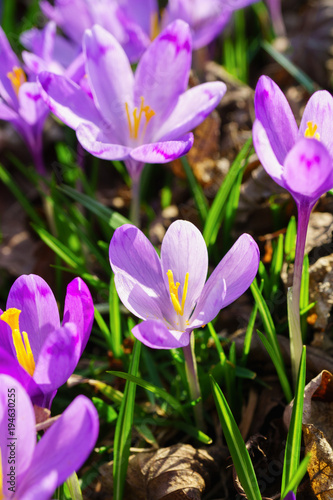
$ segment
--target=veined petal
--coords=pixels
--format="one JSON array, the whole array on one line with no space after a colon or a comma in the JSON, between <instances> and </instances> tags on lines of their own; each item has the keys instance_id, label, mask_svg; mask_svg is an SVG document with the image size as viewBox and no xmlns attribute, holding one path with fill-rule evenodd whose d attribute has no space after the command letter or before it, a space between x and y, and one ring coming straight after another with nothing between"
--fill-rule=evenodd
<instances>
[{"instance_id":1,"label":"veined petal","mask_svg":"<svg viewBox=\"0 0 333 500\"><path fill-rule=\"evenodd\" d=\"M63 325L69 322L71 322L75 324L81 340L81 354L85 347L89 338L94 318L94 306L90 292L84 281L80 278L76 278L71 281L67 287L67 291L65 299Z\"/></svg>"},{"instance_id":2,"label":"veined petal","mask_svg":"<svg viewBox=\"0 0 333 500\"><path fill-rule=\"evenodd\" d=\"M187 221L179 220L172 223L168 229L163 239L161 249L161 263L164 281L166 289L169 290L169 285L167 273L170 269L173 273L174 283L179 282L178 296L180 301L183 295L186 272L188 275L188 286L183 314L185 319L189 318L194 306L200 295L204 286L206 280L208 268L208 254L206 244L200 231L191 223ZM170 307L172 308L172 302L169 294Z\"/></svg>"},{"instance_id":3,"label":"veined petal","mask_svg":"<svg viewBox=\"0 0 333 500\"><path fill-rule=\"evenodd\" d=\"M307 123L311 122L318 127L316 133L318 133L321 141L326 146L333 159L333 97L328 91L316 91L310 98L305 108L299 130L299 138L304 138L305 132L308 127Z\"/></svg>"},{"instance_id":4,"label":"veined petal","mask_svg":"<svg viewBox=\"0 0 333 500\"><path fill-rule=\"evenodd\" d=\"M20 276L14 283L11 288L8 296L6 308L18 308L21 312L19 322L21 332L27 332L35 362L47 336L60 326L59 312L56 301L52 291L46 282L41 277L31 274Z\"/></svg>"},{"instance_id":5,"label":"veined petal","mask_svg":"<svg viewBox=\"0 0 333 500\"><path fill-rule=\"evenodd\" d=\"M0 59L1 63L0 68L0 94L7 103L11 106L15 108L17 105L17 97L14 90L11 82L7 75L12 72L15 67L20 69L21 65L12 49L2 28L0 26Z\"/></svg>"},{"instance_id":6,"label":"veined petal","mask_svg":"<svg viewBox=\"0 0 333 500\"><path fill-rule=\"evenodd\" d=\"M285 162L283 175L287 188L297 200L308 198L310 202L315 203L321 195L333 188L333 160L325 146L321 142L316 139L305 138L298 141L294 147L287 156Z\"/></svg>"},{"instance_id":7,"label":"veined petal","mask_svg":"<svg viewBox=\"0 0 333 500\"><path fill-rule=\"evenodd\" d=\"M180 20L176 20L165 28L161 34L153 41L141 58L135 73L134 98L134 103L139 103L142 96L145 100L145 104L150 106L156 114L151 120L149 127L149 138L155 136L154 131L158 130L170 114L176 105L179 97L187 88L191 63L191 38L189 26L184 22Z\"/></svg>"},{"instance_id":8,"label":"veined petal","mask_svg":"<svg viewBox=\"0 0 333 500\"><path fill-rule=\"evenodd\" d=\"M186 154L192 147L194 140L193 134L190 133L178 138L178 140L171 140L152 143L143 145L132 150L130 154L130 157L140 162L149 163L166 163Z\"/></svg>"},{"instance_id":9,"label":"veined petal","mask_svg":"<svg viewBox=\"0 0 333 500\"><path fill-rule=\"evenodd\" d=\"M35 125L39 122L44 122L45 119L49 111L48 107L46 106L41 94L40 88L36 82L27 82L22 84L19 90L18 99L19 97L19 112L23 119L31 126Z\"/></svg>"},{"instance_id":10,"label":"veined petal","mask_svg":"<svg viewBox=\"0 0 333 500\"><path fill-rule=\"evenodd\" d=\"M108 123L116 123L115 132L120 143L127 144L129 140L129 127L125 103L132 109L134 78L130 63L124 51L113 35L100 26L96 25L91 30L87 30L84 36L84 50L87 58L86 67L89 81L95 100L102 115Z\"/></svg>"},{"instance_id":11,"label":"veined petal","mask_svg":"<svg viewBox=\"0 0 333 500\"><path fill-rule=\"evenodd\" d=\"M76 130L77 137L83 148L93 155L106 160L122 160L128 158L131 151L131 148L117 143L112 129L108 127L108 123L103 129L92 123L81 123Z\"/></svg>"},{"instance_id":12,"label":"veined petal","mask_svg":"<svg viewBox=\"0 0 333 500\"><path fill-rule=\"evenodd\" d=\"M93 123L102 123L102 118L93 101L78 85L64 76L52 74L47 72L43 72L38 75L38 80L41 86L41 92L45 102L53 113L67 125L75 130L82 123L92 122Z\"/></svg>"},{"instance_id":13,"label":"veined petal","mask_svg":"<svg viewBox=\"0 0 333 500\"><path fill-rule=\"evenodd\" d=\"M169 330L162 321L151 320L147 320L135 326L132 330L133 335L145 345L155 349L170 349L188 346L190 339L190 332L186 331L182 332L174 330Z\"/></svg>"},{"instance_id":14,"label":"veined petal","mask_svg":"<svg viewBox=\"0 0 333 500\"><path fill-rule=\"evenodd\" d=\"M253 142L255 150L261 163L263 167L273 180L280 186L285 188L285 182L283 178L283 166L279 162L273 150L265 129L262 124L259 120L255 120L253 127Z\"/></svg>"},{"instance_id":15,"label":"veined petal","mask_svg":"<svg viewBox=\"0 0 333 500\"><path fill-rule=\"evenodd\" d=\"M78 396L68 407L57 421L50 427L37 444L33 456L31 465L28 472L22 480L17 490L17 497L26 500L37 498L41 500L49 500L57 486L63 483L72 473L80 468L85 461L95 445L98 434L98 415L93 403L84 396ZM48 481L41 482L41 478L48 478Z\"/></svg>"},{"instance_id":16,"label":"veined petal","mask_svg":"<svg viewBox=\"0 0 333 500\"><path fill-rule=\"evenodd\" d=\"M81 353L81 339L77 327L72 323L66 323L64 326L59 328L48 335L40 351L33 377L34 380L45 394L51 393L65 383L73 372L79 360Z\"/></svg>"},{"instance_id":17,"label":"veined petal","mask_svg":"<svg viewBox=\"0 0 333 500\"><path fill-rule=\"evenodd\" d=\"M198 26L194 25L192 30L193 42L193 49L196 50L203 47L207 45L217 37L223 30L230 20L232 15L232 11L223 8L221 12L216 15L212 14L211 18L206 20L206 22L202 23L198 23Z\"/></svg>"},{"instance_id":18,"label":"veined petal","mask_svg":"<svg viewBox=\"0 0 333 500\"><path fill-rule=\"evenodd\" d=\"M208 82L194 87L187 91L179 97L178 102L176 106L157 134L158 140L173 140L192 130L204 120L220 102L226 91L226 85L221 82Z\"/></svg>"},{"instance_id":19,"label":"veined petal","mask_svg":"<svg viewBox=\"0 0 333 500\"><path fill-rule=\"evenodd\" d=\"M258 269L260 257L258 246L251 236L245 233L241 235L232 247L220 262L211 275L205 285L190 322L190 327L194 328L210 321L216 316L221 309L233 302L245 292L252 282L256 275ZM224 293L224 289L223 280L225 284L226 293Z\"/></svg>"},{"instance_id":20,"label":"veined petal","mask_svg":"<svg viewBox=\"0 0 333 500\"><path fill-rule=\"evenodd\" d=\"M272 149L279 163L283 164L286 156L297 140L298 128L293 114L286 98L278 86L268 76L261 76L256 87L255 94L255 109L256 119L260 121L266 133Z\"/></svg>"},{"instance_id":21,"label":"veined petal","mask_svg":"<svg viewBox=\"0 0 333 500\"><path fill-rule=\"evenodd\" d=\"M26 391L18 381L8 375L2 374L0 376L0 446L1 452L2 472L4 487L7 491L7 481L13 462L11 461L10 452L16 449L15 458L15 468L16 484L19 484L21 479L25 474L32 462L36 443L35 420L34 410L29 397ZM10 429L14 434L9 435L9 417L13 425ZM10 440L11 436L15 438ZM3 498L10 498L6 496Z\"/></svg>"},{"instance_id":22,"label":"veined petal","mask_svg":"<svg viewBox=\"0 0 333 500\"><path fill-rule=\"evenodd\" d=\"M153 246L140 230L134 226L127 224L117 229L114 234L110 244L109 254L111 267L115 275L115 281L118 294L122 302L129 310L142 319L153 318L162 319L165 308L167 311L168 298L162 274L160 260Z\"/></svg>"}]
</instances>

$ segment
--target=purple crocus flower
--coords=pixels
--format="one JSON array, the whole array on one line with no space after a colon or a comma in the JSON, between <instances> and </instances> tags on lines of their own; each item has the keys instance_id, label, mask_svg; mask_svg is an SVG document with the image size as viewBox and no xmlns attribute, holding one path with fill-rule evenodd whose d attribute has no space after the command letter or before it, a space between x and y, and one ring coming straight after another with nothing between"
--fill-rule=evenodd
<instances>
[{"instance_id":1,"label":"purple crocus flower","mask_svg":"<svg viewBox=\"0 0 333 500\"><path fill-rule=\"evenodd\" d=\"M296 500L296 497L294 493L293 492L289 492L284 498L284 500Z\"/></svg>"},{"instance_id":2,"label":"purple crocus flower","mask_svg":"<svg viewBox=\"0 0 333 500\"><path fill-rule=\"evenodd\" d=\"M255 107L256 119L253 126L253 135L254 147L263 166L269 175L281 186L288 190L295 200L298 211L298 223L294 270L292 301L292 306L294 314L297 319L298 334L297 347L292 345L292 350L296 350L297 367L300 359L302 347L299 313L299 301L304 251L308 224L311 211L320 196L333 188L333 138L331 132L331 125L333 117L333 97L326 91L318 91L313 94L306 105L299 129L290 107L284 95L277 85L268 76L262 76L259 80L255 93ZM294 368L294 377L299 369Z\"/></svg>"},{"instance_id":3,"label":"purple crocus flower","mask_svg":"<svg viewBox=\"0 0 333 500\"><path fill-rule=\"evenodd\" d=\"M68 407L60 417L47 431L36 444L36 425L34 409L28 395L20 383L12 377L1 374L0 379L0 498L4 500L11 499L30 500L34 499L43 500L50 500L56 488L66 481L68 477L82 466L92 450L97 439L99 426L97 412L92 402L84 396L78 396Z\"/></svg>"},{"instance_id":4,"label":"purple crocus flower","mask_svg":"<svg viewBox=\"0 0 333 500\"><path fill-rule=\"evenodd\" d=\"M131 62L136 62L150 43L151 39L156 35L158 19L158 9L156 0L79 0L55 0L55 5L51 6L48 1L44 0L39 3L43 12L49 19L54 21L62 29L69 39L74 41L81 48L83 34L85 30L93 27L93 25L98 24L114 35L117 40L123 47Z\"/></svg>"},{"instance_id":5,"label":"purple crocus flower","mask_svg":"<svg viewBox=\"0 0 333 500\"><path fill-rule=\"evenodd\" d=\"M0 311L0 337L1 341L0 354L0 373L5 373L17 379L27 390L33 402L39 406L50 408L54 396L58 388L65 383L74 370L85 347L91 331L94 313L92 299L89 291L82 279L76 278L68 285L66 294L63 321L61 326L56 300L49 286L41 277L34 275L22 275L14 283L9 293L5 312Z\"/></svg>"},{"instance_id":6,"label":"purple crocus flower","mask_svg":"<svg viewBox=\"0 0 333 500\"><path fill-rule=\"evenodd\" d=\"M191 37L188 25L182 21L176 21L171 24L154 40L140 60L134 77L129 61L121 47L112 35L99 26L87 31L84 37L84 49L86 57L86 71L93 98L89 98L79 86L61 76L48 73L40 73L39 80L43 89L45 101L53 112L69 126L76 129L78 140L85 149L94 155L104 159L115 160L124 159L133 180L137 180L145 163L163 163L168 162L186 153L193 144L193 135L188 132L202 122L220 101L226 90L225 84L221 82L205 83L186 91L191 63Z\"/></svg>"},{"instance_id":7,"label":"purple crocus flower","mask_svg":"<svg viewBox=\"0 0 333 500\"><path fill-rule=\"evenodd\" d=\"M109 254L111 266L115 276L116 289L121 300L128 310L144 321L133 328L133 335L147 346L158 349L169 349L189 346L191 332L196 328L203 326L215 318L219 311L237 299L251 284L257 272L259 261L259 249L252 237L247 234L241 236L225 256L205 283L208 269L208 254L205 242L199 230L188 221L175 221L168 229L161 245L161 258L159 258L153 246L140 230L131 225L124 225L116 230L110 244Z\"/></svg>"},{"instance_id":8,"label":"purple crocus flower","mask_svg":"<svg viewBox=\"0 0 333 500\"><path fill-rule=\"evenodd\" d=\"M220 34L229 21L234 11L245 7L257 1L256 0L169 0L161 22L165 26L176 19L182 19L190 25L193 39L193 49L198 49L207 45Z\"/></svg>"},{"instance_id":9,"label":"purple crocus flower","mask_svg":"<svg viewBox=\"0 0 333 500\"><path fill-rule=\"evenodd\" d=\"M26 143L33 159L35 165L39 173L44 173L45 169L42 157L42 131L45 119L49 111L40 95L40 90L36 82L28 82L24 70L23 70L17 57L11 48L4 32L0 26L0 119L10 122L22 137Z\"/></svg>"}]
</instances>

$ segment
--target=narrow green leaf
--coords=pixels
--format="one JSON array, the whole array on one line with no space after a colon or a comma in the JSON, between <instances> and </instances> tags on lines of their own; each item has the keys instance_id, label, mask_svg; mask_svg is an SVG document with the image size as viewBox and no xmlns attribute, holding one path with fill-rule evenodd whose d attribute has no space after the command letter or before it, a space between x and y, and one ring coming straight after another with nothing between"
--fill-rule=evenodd
<instances>
[{"instance_id":1,"label":"narrow green leaf","mask_svg":"<svg viewBox=\"0 0 333 500\"><path fill-rule=\"evenodd\" d=\"M283 234L280 234L278 238L277 244L274 251L270 269L271 283L271 292L273 297L278 289L280 278L280 276L283 264L284 251L283 247L284 239Z\"/></svg>"},{"instance_id":2,"label":"narrow green leaf","mask_svg":"<svg viewBox=\"0 0 333 500\"><path fill-rule=\"evenodd\" d=\"M195 203L201 219L202 223L205 223L208 213L209 208L208 207L208 203L206 198L200 185L195 177L186 157L186 156L181 157L181 161L187 177L192 195L194 199Z\"/></svg>"},{"instance_id":3,"label":"narrow green leaf","mask_svg":"<svg viewBox=\"0 0 333 500\"><path fill-rule=\"evenodd\" d=\"M113 353L116 359L123 357L122 341L121 320L119 304L119 298L115 287L114 276L113 274L110 283L109 305L110 329L113 347Z\"/></svg>"},{"instance_id":4,"label":"narrow green leaf","mask_svg":"<svg viewBox=\"0 0 333 500\"><path fill-rule=\"evenodd\" d=\"M306 348L304 345L303 347L296 388L294 401L285 450L282 478L281 491L281 497L283 498L288 492L287 488L289 484L293 479L299 467L302 435L303 401L304 403L304 392L306 376ZM292 490L296 493L296 489Z\"/></svg>"},{"instance_id":5,"label":"narrow green leaf","mask_svg":"<svg viewBox=\"0 0 333 500\"><path fill-rule=\"evenodd\" d=\"M241 366L245 367L247 362L248 355L249 355L252 338L254 326L256 320L258 308L257 304L255 304L252 310L247 328L245 335L243 349L242 357L240 362Z\"/></svg>"},{"instance_id":6,"label":"narrow green leaf","mask_svg":"<svg viewBox=\"0 0 333 500\"><path fill-rule=\"evenodd\" d=\"M66 484L69 490L70 495L72 500L83 500L82 494L78 478L76 473L75 472L66 480Z\"/></svg>"},{"instance_id":7,"label":"narrow green leaf","mask_svg":"<svg viewBox=\"0 0 333 500\"><path fill-rule=\"evenodd\" d=\"M184 412L183 405L179 403L179 401L168 393L168 392L163 389L152 384L144 380L129 373L122 372L118 371L110 371L106 372L134 383L140 386L145 389L150 391L157 396L163 399L168 403L178 412L184 416Z\"/></svg>"},{"instance_id":8,"label":"narrow green leaf","mask_svg":"<svg viewBox=\"0 0 333 500\"><path fill-rule=\"evenodd\" d=\"M108 327L99 310L95 307L94 310L94 317L97 324L99 328L105 339L108 349L112 351L113 352L114 345L111 333Z\"/></svg>"},{"instance_id":9,"label":"narrow green leaf","mask_svg":"<svg viewBox=\"0 0 333 500\"><path fill-rule=\"evenodd\" d=\"M296 241L297 229L296 221L295 216L292 216L288 224L286 233L285 238L285 249L284 247L287 262L293 262L295 258Z\"/></svg>"},{"instance_id":10,"label":"narrow green leaf","mask_svg":"<svg viewBox=\"0 0 333 500\"><path fill-rule=\"evenodd\" d=\"M224 435L240 482L244 490L248 500L261 500L261 496L254 470L249 454L237 425L232 414L228 404L220 388L212 376L210 374L213 395Z\"/></svg>"},{"instance_id":11,"label":"narrow green leaf","mask_svg":"<svg viewBox=\"0 0 333 500\"><path fill-rule=\"evenodd\" d=\"M230 192L242 168L244 169L246 165L246 161L252 150L252 138L249 138L231 166L222 184L217 193L208 213L203 232L203 236L208 247L215 242L222 220L226 202Z\"/></svg>"},{"instance_id":12,"label":"narrow green leaf","mask_svg":"<svg viewBox=\"0 0 333 500\"><path fill-rule=\"evenodd\" d=\"M221 343L216 332L214 327L211 322L207 324L209 331L214 341L217 351L219 355L221 365L224 366L227 359Z\"/></svg>"},{"instance_id":13,"label":"narrow green leaf","mask_svg":"<svg viewBox=\"0 0 333 500\"><path fill-rule=\"evenodd\" d=\"M136 389L136 383L128 380L125 387L124 396L120 408L115 430L114 443L113 482L114 487L113 496L114 500L123 500L123 495L130 451L132 428ZM135 339L129 371L129 375L136 377L138 372L139 366L141 343Z\"/></svg>"},{"instance_id":14,"label":"narrow green leaf","mask_svg":"<svg viewBox=\"0 0 333 500\"><path fill-rule=\"evenodd\" d=\"M304 457L299 466L296 472L292 478L291 479L285 490L286 494L291 491L292 491L296 492L298 487L300 483L307 471L307 467L311 459L311 454L309 453Z\"/></svg>"}]
</instances>

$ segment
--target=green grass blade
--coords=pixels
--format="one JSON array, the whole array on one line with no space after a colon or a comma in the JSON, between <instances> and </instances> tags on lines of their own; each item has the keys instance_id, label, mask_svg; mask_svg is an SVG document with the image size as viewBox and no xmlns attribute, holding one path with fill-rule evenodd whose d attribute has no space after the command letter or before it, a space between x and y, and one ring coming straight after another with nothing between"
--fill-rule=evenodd
<instances>
[{"instance_id":1,"label":"green grass blade","mask_svg":"<svg viewBox=\"0 0 333 500\"><path fill-rule=\"evenodd\" d=\"M248 500L261 500L261 496L254 470L249 454L237 425L226 400L220 388L212 376L211 377L212 391L217 409L223 432L238 476L241 484L247 496Z\"/></svg>"},{"instance_id":2,"label":"green grass blade","mask_svg":"<svg viewBox=\"0 0 333 500\"><path fill-rule=\"evenodd\" d=\"M112 351L113 353L114 344L113 346L113 341L110 330L109 329L100 312L95 307L94 310L94 317L97 324L99 328L105 339L108 349Z\"/></svg>"},{"instance_id":3,"label":"green grass blade","mask_svg":"<svg viewBox=\"0 0 333 500\"><path fill-rule=\"evenodd\" d=\"M201 219L202 223L206 221L209 209L207 200L200 185L195 177L191 167L188 162L188 161L185 155L181 159L182 164L188 180L191 192Z\"/></svg>"},{"instance_id":4,"label":"green grass blade","mask_svg":"<svg viewBox=\"0 0 333 500\"><path fill-rule=\"evenodd\" d=\"M280 276L283 264L284 250L284 237L281 233L278 238L277 244L274 251L272 260L270 268L271 286L271 292L273 298L279 287Z\"/></svg>"},{"instance_id":5,"label":"green grass blade","mask_svg":"<svg viewBox=\"0 0 333 500\"><path fill-rule=\"evenodd\" d=\"M113 353L116 359L123 357L122 340L121 319L119 303L119 298L115 287L114 278L113 274L110 283L109 305L110 317L110 329L113 347Z\"/></svg>"},{"instance_id":6,"label":"green grass blade","mask_svg":"<svg viewBox=\"0 0 333 500\"><path fill-rule=\"evenodd\" d=\"M281 364L276 356L275 352L273 348L265 336L261 332L257 330L259 337L271 358L274 365L276 369L281 385L283 391L285 396L288 403L292 400L292 393L288 379L286 374L284 365Z\"/></svg>"},{"instance_id":7,"label":"green grass blade","mask_svg":"<svg viewBox=\"0 0 333 500\"><path fill-rule=\"evenodd\" d=\"M168 403L178 412L184 416L184 410L182 404L180 404L178 400L172 396L165 390L150 383L132 374L118 371L110 371L106 372L118 377L120 377L128 381L133 382L138 385L145 389L150 391L157 396L163 399Z\"/></svg>"},{"instance_id":8,"label":"green grass blade","mask_svg":"<svg viewBox=\"0 0 333 500\"><path fill-rule=\"evenodd\" d=\"M311 458L311 454L307 454L303 459L300 464L296 472L292 478L291 479L285 490L286 494L291 491L297 491L297 489L300 483L307 471L307 467L309 463ZM281 499L283 498L282 496Z\"/></svg>"},{"instance_id":9,"label":"green grass blade","mask_svg":"<svg viewBox=\"0 0 333 500\"><path fill-rule=\"evenodd\" d=\"M76 201L80 203L87 209L93 213L99 218L108 224L112 229L116 229L124 224L130 223L131 222L120 214L106 207L100 203L89 196L85 194L79 192L69 186L62 186L57 188Z\"/></svg>"},{"instance_id":10,"label":"green grass blade","mask_svg":"<svg viewBox=\"0 0 333 500\"><path fill-rule=\"evenodd\" d=\"M255 304L252 310L247 328L245 335L243 348L242 357L240 362L241 366L245 367L247 362L248 355L249 355L252 338L254 326L256 320L258 308L257 304Z\"/></svg>"},{"instance_id":11,"label":"green grass blade","mask_svg":"<svg viewBox=\"0 0 333 500\"><path fill-rule=\"evenodd\" d=\"M80 487L78 478L76 473L74 472L66 481L67 486L72 500L83 500L81 489Z\"/></svg>"},{"instance_id":12,"label":"green grass blade","mask_svg":"<svg viewBox=\"0 0 333 500\"><path fill-rule=\"evenodd\" d=\"M252 150L252 138L249 138L236 158L229 170L210 208L203 231L203 236L208 247L215 242L223 217L226 202L233 186L236 181L241 169L245 169L246 164L246 160L249 156Z\"/></svg>"},{"instance_id":13,"label":"green grass blade","mask_svg":"<svg viewBox=\"0 0 333 500\"><path fill-rule=\"evenodd\" d=\"M136 387L136 383L131 381L127 381L124 392L124 396L120 407L118 420L116 424L114 440L113 483L114 488L113 495L114 500L123 500L123 495L129 458L130 454L130 449L132 429ZM139 366L141 343L137 340L135 340L129 372L130 376L136 376L138 372Z\"/></svg>"},{"instance_id":14,"label":"green grass blade","mask_svg":"<svg viewBox=\"0 0 333 500\"><path fill-rule=\"evenodd\" d=\"M287 262L293 262L295 258L296 242L297 229L295 216L292 216L288 224L286 233L285 238L285 246L284 250L286 255L286 258Z\"/></svg>"},{"instance_id":15,"label":"green grass blade","mask_svg":"<svg viewBox=\"0 0 333 500\"><path fill-rule=\"evenodd\" d=\"M299 468L302 434L302 422L303 412L304 392L306 376L306 348L304 345L303 347L301 359L296 388L294 401L285 450L281 489L281 497L283 498L288 492L287 488ZM292 491L296 494L296 489Z\"/></svg>"},{"instance_id":16,"label":"green grass blade","mask_svg":"<svg viewBox=\"0 0 333 500\"><path fill-rule=\"evenodd\" d=\"M312 95L318 89L318 85L305 73L293 63L284 55L276 50L271 44L263 40L261 43L265 51L277 62L291 75Z\"/></svg>"},{"instance_id":17,"label":"green grass blade","mask_svg":"<svg viewBox=\"0 0 333 500\"><path fill-rule=\"evenodd\" d=\"M211 322L207 324L209 331L214 341L217 351L219 355L221 365L224 366L226 362L227 358L225 354L224 350L219 339L214 327Z\"/></svg>"}]
</instances>

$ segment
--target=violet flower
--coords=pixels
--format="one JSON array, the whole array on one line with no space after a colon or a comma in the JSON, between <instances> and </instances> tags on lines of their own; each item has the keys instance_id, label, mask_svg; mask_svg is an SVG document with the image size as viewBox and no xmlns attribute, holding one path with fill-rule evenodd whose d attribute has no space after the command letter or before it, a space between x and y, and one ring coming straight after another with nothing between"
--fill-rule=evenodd
<instances>
[{"instance_id":1,"label":"violet flower","mask_svg":"<svg viewBox=\"0 0 333 500\"><path fill-rule=\"evenodd\" d=\"M10 376L1 374L0 379L0 499L5 500L10 499L29 500L33 499L44 500L50 500L56 488L65 482L67 478L82 466L92 450L97 439L99 426L97 412L92 402L84 396L79 396L73 401L59 418L36 443L36 425L34 409L28 395L19 382Z\"/></svg>"},{"instance_id":2,"label":"violet flower","mask_svg":"<svg viewBox=\"0 0 333 500\"><path fill-rule=\"evenodd\" d=\"M45 169L42 157L42 131L45 119L49 111L46 106L41 97L39 88L36 82L30 82L28 81L17 57L11 48L4 32L0 26L0 119L10 122L21 136L26 143L38 172L42 174L45 173Z\"/></svg>"},{"instance_id":3,"label":"violet flower","mask_svg":"<svg viewBox=\"0 0 333 500\"><path fill-rule=\"evenodd\" d=\"M333 187L333 137L331 132L333 115L333 97L326 91L318 91L313 94L306 105L299 129L290 107L284 95L277 85L268 76L262 76L257 85L255 95L255 107L256 119L253 126L253 135L254 147L263 166L269 175L281 186L288 190L295 200L298 211L298 223L293 282L292 303L293 314L296 318L297 338L291 343L292 357L295 357L294 378L297 374L302 348L299 312L299 302L305 243L310 213L315 204L321 196Z\"/></svg>"},{"instance_id":4,"label":"violet flower","mask_svg":"<svg viewBox=\"0 0 333 500\"><path fill-rule=\"evenodd\" d=\"M90 334L94 315L93 305L90 293L86 285L80 278L76 278L68 285L65 301L63 324L60 324L59 312L55 298L50 288L43 279L35 275L22 275L14 283L10 290L7 301L6 310L0 317L0 373L5 373L17 379L25 388L29 394L33 403L39 406L49 408L58 388L65 383L74 370L85 347Z\"/></svg>"},{"instance_id":5,"label":"violet flower","mask_svg":"<svg viewBox=\"0 0 333 500\"><path fill-rule=\"evenodd\" d=\"M193 49L198 49L207 45L221 33L231 18L233 11L246 7L258 0L169 0L162 19L162 25L165 26L176 19L181 19L188 23L191 29L193 41Z\"/></svg>"},{"instance_id":6,"label":"violet flower","mask_svg":"<svg viewBox=\"0 0 333 500\"><path fill-rule=\"evenodd\" d=\"M193 339L190 344L192 331L196 328L203 326L215 318L219 311L241 296L252 282L257 272L259 261L259 249L252 237L247 234L243 234L225 256L205 283L208 269L208 254L205 242L199 230L191 222L175 221L168 229L161 245L161 258L159 258L153 246L140 230L131 225L124 225L116 230L110 244L109 254L111 266L115 276L115 284L119 297L128 310L144 321L133 328L132 333L136 338L149 347L159 349L183 348L191 394L194 400L200 396L200 389L196 374Z\"/></svg>"},{"instance_id":7,"label":"violet flower","mask_svg":"<svg viewBox=\"0 0 333 500\"><path fill-rule=\"evenodd\" d=\"M45 73L39 74L39 80L43 89L42 94L51 111L68 125L76 130L78 140L84 148L92 154L103 159L114 160L124 160L133 181L133 199L137 201L140 176L144 163L166 163L186 153L193 144L193 136L189 131L201 123L220 101L226 90L225 84L221 82L209 82L187 90L191 61L191 38L189 25L179 20L171 24L155 39L141 58L134 76L127 55L112 35L99 26L95 26L86 32L84 38L84 49L86 57L86 71L89 85L93 96L93 100L76 84L62 76ZM138 213L138 206L134 203L134 212Z\"/></svg>"},{"instance_id":8,"label":"violet flower","mask_svg":"<svg viewBox=\"0 0 333 500\"><path fill-rule=\"evenodd\" d=\"M284 498L284 500L296 500L296 497L294 493L293 492L289 492Z\"/></svg>"},{"instance_id":9,"label":"violet flower","mask_svg":"<svg viewBox=\"0 0 333 500\"><path fill-rule=\"evenodd\" d=\"M151 39L155 37L157 33L158 19L158 8L156 0L122 0L120 3L119 0L55 0L53 7L48 1L44 0L40 2L40 6L44 14L58 25L68 37L71 40L75 42L78 48L81 48L83 35L86 29L92 28L96 24L100 25L113 35L123 47L131 62L136 62L150 43Z\"/></svg>"}]
</instances>

